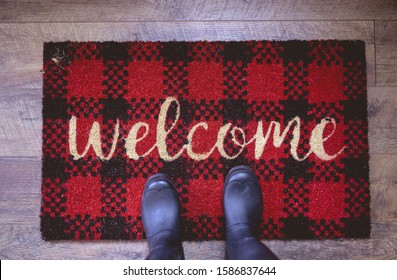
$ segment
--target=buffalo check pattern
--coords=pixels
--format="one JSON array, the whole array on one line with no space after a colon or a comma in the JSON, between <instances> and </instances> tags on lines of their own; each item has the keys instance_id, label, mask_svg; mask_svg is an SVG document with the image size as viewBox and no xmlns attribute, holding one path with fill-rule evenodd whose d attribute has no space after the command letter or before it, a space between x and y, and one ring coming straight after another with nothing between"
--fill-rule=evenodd
<instances>
[{"instance_id":1,"label":"buffalo check pattern","mask_svg":"<svg viewBox=\"0 0 397 280\"><path fill-rule=\"evenodd\" d=\"M280 239L368 238L370 233L370 203L368 161L368 140L365 49L363 41L327 41L164 42L50 42L44 44L43 79L43 135L41 229L44 240L76 239L81 240L108 239L145 239L140 210L143 188L148 177L158 172L167 173L173 178L180 196L184 240L225 239L222 193L224 179L229 169L237 164L246 164L252 167L259 179L263 194L264 210L260 238ZM161 106L167 97L175 97L180 103L180 118L166 138L167 151L171 156L177 154L187 142L188 133L192 126L200 122L206 122L213 133L201 134L198 146L208 150L208 143L214 143L215 128L230 123L241 128L250 136L257 122L269 123L275 121L285 126L290 119L299 116L301 123L301 133L297 153L302 157L310 151L311 128L324 118L333 118L337 124L337 130L325 144L326 149L335 153L334 147L345 147L342 154L332 160L324 161L311 155L303 161L296 161L290 154L291 131L278 148L268 145L260 159L255 159L251 150L246 150L234 159L227 159L214 152L206 159L197 161L183 154L175 160L167 161L161 158L156 150L143 157L134 160L127 156L124 144L132 125L137 122L145 122L152 128L156 127ZM77 147L83 151L93 122L99 122L102 152L106 155L111 151L116 125L120 132L113 156L107 160L98 158L91 148L83 158L75 159L70 152L69 123L72 116L78 119ZM227 154L235 154L238 150L229 132L222 143ZM151 146L143 140L141 150L146 150ZM147 138L155 139L154 131ZM172 105L169 118L172 124Z\"/></svg>"}]
</instances>

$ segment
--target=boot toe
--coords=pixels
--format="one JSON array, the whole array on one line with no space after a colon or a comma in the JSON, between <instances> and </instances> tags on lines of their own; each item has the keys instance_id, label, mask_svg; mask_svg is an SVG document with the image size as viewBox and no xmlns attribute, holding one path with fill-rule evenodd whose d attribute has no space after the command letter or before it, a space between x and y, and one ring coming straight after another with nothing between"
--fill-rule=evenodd
<instances>
[{"instance_id":1,"label":"boot toe","mask_svg":"<svg viewBox=\"0 0 397 280\"><path fill-rule=\"evenodd\" d=\"M225 185L234 181L238 181L242 183L246 182L251 181L259 186L258 178L257 178L250 167L242 165L238 166L236 166L231 169L228 174L225 180Z\"/></svg>"},{"instance_id":2,"label":"boot toe","mask_svg":"<svg viewBox=\"0 0 397 280\"><path fill-rule=\"evenodd\" d=\"M231 169L225 180L224 193L224 204L226 231L226 259L275 259L274 254L264 245L259 240L259 229L262 218L263 207L262 192L258 179L250 167L244 166L237 166Z\"/></svg>"},{"instance_id":3,"label":"boot toe","mask_svg":"<svg viewBox=\"0 0 397 280\"><path fill-rule=\"evenodd\" d=\"M149 178L146 184L142 200L142 218L146 234L148 237L162 231L175 231L179 232L180 228L180 224L179 220L180 216L180 207L178 195L174 185L169 177L164 174L156 174Z\"/></svg>"},{"instance_id":4,"label":"boot toe","mask_svg":"<svg viewBox=\"0 0 397 280\"><path fill-rule=\"evenodd\" d=\"M146 259L184 259L184 254L181 241L180 206L178 193L171 179L165 174L158 173L150 177L145 185L145 189L143 193L141 211L142 209L142 220L146 235L149 248L149 254Z\"/></svg>"},{"instance_id":5,"label":"boot toe","mask_svg":"<svg viewBox=\"0 0 397 280\"><path fill-rule=\"evenodd\" d=\"M262 212L263 208L261 187L260 187L258 179L252 170L252 169L246 166L237 166L231 169L225 181L224 192L224 206L226 223L226 227L230 227L234 225L242 224L246 224L258 227L261 220Z\"/></svg>"}]
</instances>

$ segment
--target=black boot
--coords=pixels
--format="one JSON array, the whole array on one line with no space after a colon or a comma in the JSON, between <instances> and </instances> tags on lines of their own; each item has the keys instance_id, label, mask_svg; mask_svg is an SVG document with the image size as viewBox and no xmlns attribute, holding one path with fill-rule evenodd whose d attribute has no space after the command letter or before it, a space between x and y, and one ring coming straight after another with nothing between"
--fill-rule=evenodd
<instances>
[{"instance_id":1,"label":"black boot","mask_svg":"<svg viewBox=\"0 0 397 280\"><path fill-rule=\"evenodd\" d=\"M259 241L259 228L262 218L263 205L262 198L262 194L258 179L251 169L246 166L237 166L231 169L225 180L224 193L224 205L226 228L226 259L278 259L264 244Z\"/></svg>"},{"instance_id":2,"label":"black boot","mask_svg":"<svg viewBox=\"0 0 397 280\"><path fill-rule=\"evenodd\" d=\"M147 239L149 249L149 253L146 259L168 260L177 259L184 259L184 255L181 238L180 211L180 206L178 194L172 181L166 174L159 173L150 177L145 185L142 201L142 219Z\"/></svg>"}]
</instances>

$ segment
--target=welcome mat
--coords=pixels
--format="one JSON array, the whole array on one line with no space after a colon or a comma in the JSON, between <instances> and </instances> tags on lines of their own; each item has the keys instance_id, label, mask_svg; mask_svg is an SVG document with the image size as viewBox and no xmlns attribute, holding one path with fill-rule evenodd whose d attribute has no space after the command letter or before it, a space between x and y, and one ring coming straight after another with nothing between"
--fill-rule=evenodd
<instances>
[{"instance_id":1,"label":"welcome mat","mask_svg":"<svg viewBox=\"0 0 397 280\"><path fill-rule=\"evenodd\" d=\"M225 176L232 166L243 164L250 165L259 178L263 193L264 208L261 237L269 239L368 238L370 233L367 121L366 70L364 45L362 41L330 41L173 42L60 42L44 43L43 91L43 154L41 228L45 240L70 239L140 239L145 237L140 211L143 188L148 177L158 172L167 173L172 177L180 194L184 239L225 239L222 193Z\"/></svg>"}]
</instances>

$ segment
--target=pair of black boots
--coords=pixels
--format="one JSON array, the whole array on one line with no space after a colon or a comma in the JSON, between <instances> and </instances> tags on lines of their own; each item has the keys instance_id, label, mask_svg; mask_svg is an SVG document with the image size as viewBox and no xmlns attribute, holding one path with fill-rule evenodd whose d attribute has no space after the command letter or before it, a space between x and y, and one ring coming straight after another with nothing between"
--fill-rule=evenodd
<instances>
[{"instance_id":1,"label":"pair of black boots","mask_svg":"<svg viewBox=\"0 0 397 280\"><path fill-rule=\"evenodd\" d=\"M278 259L263 243L258 240L258 230L261 220L263 208L261 189L257 178L250 168L246 166L237 166L231 169L225 180L223 195L223 202L225 215L226 231L226 251L225 255L226 259ZM180 206L178 194L172 181L166 174L159 173L150 177L146 183L142 201L142 218L147 238L149 249L149 254L146 259L168 260L175 259L184 259L184 254L181 237L180 210Z\"/></svg>"}]
</instances>

